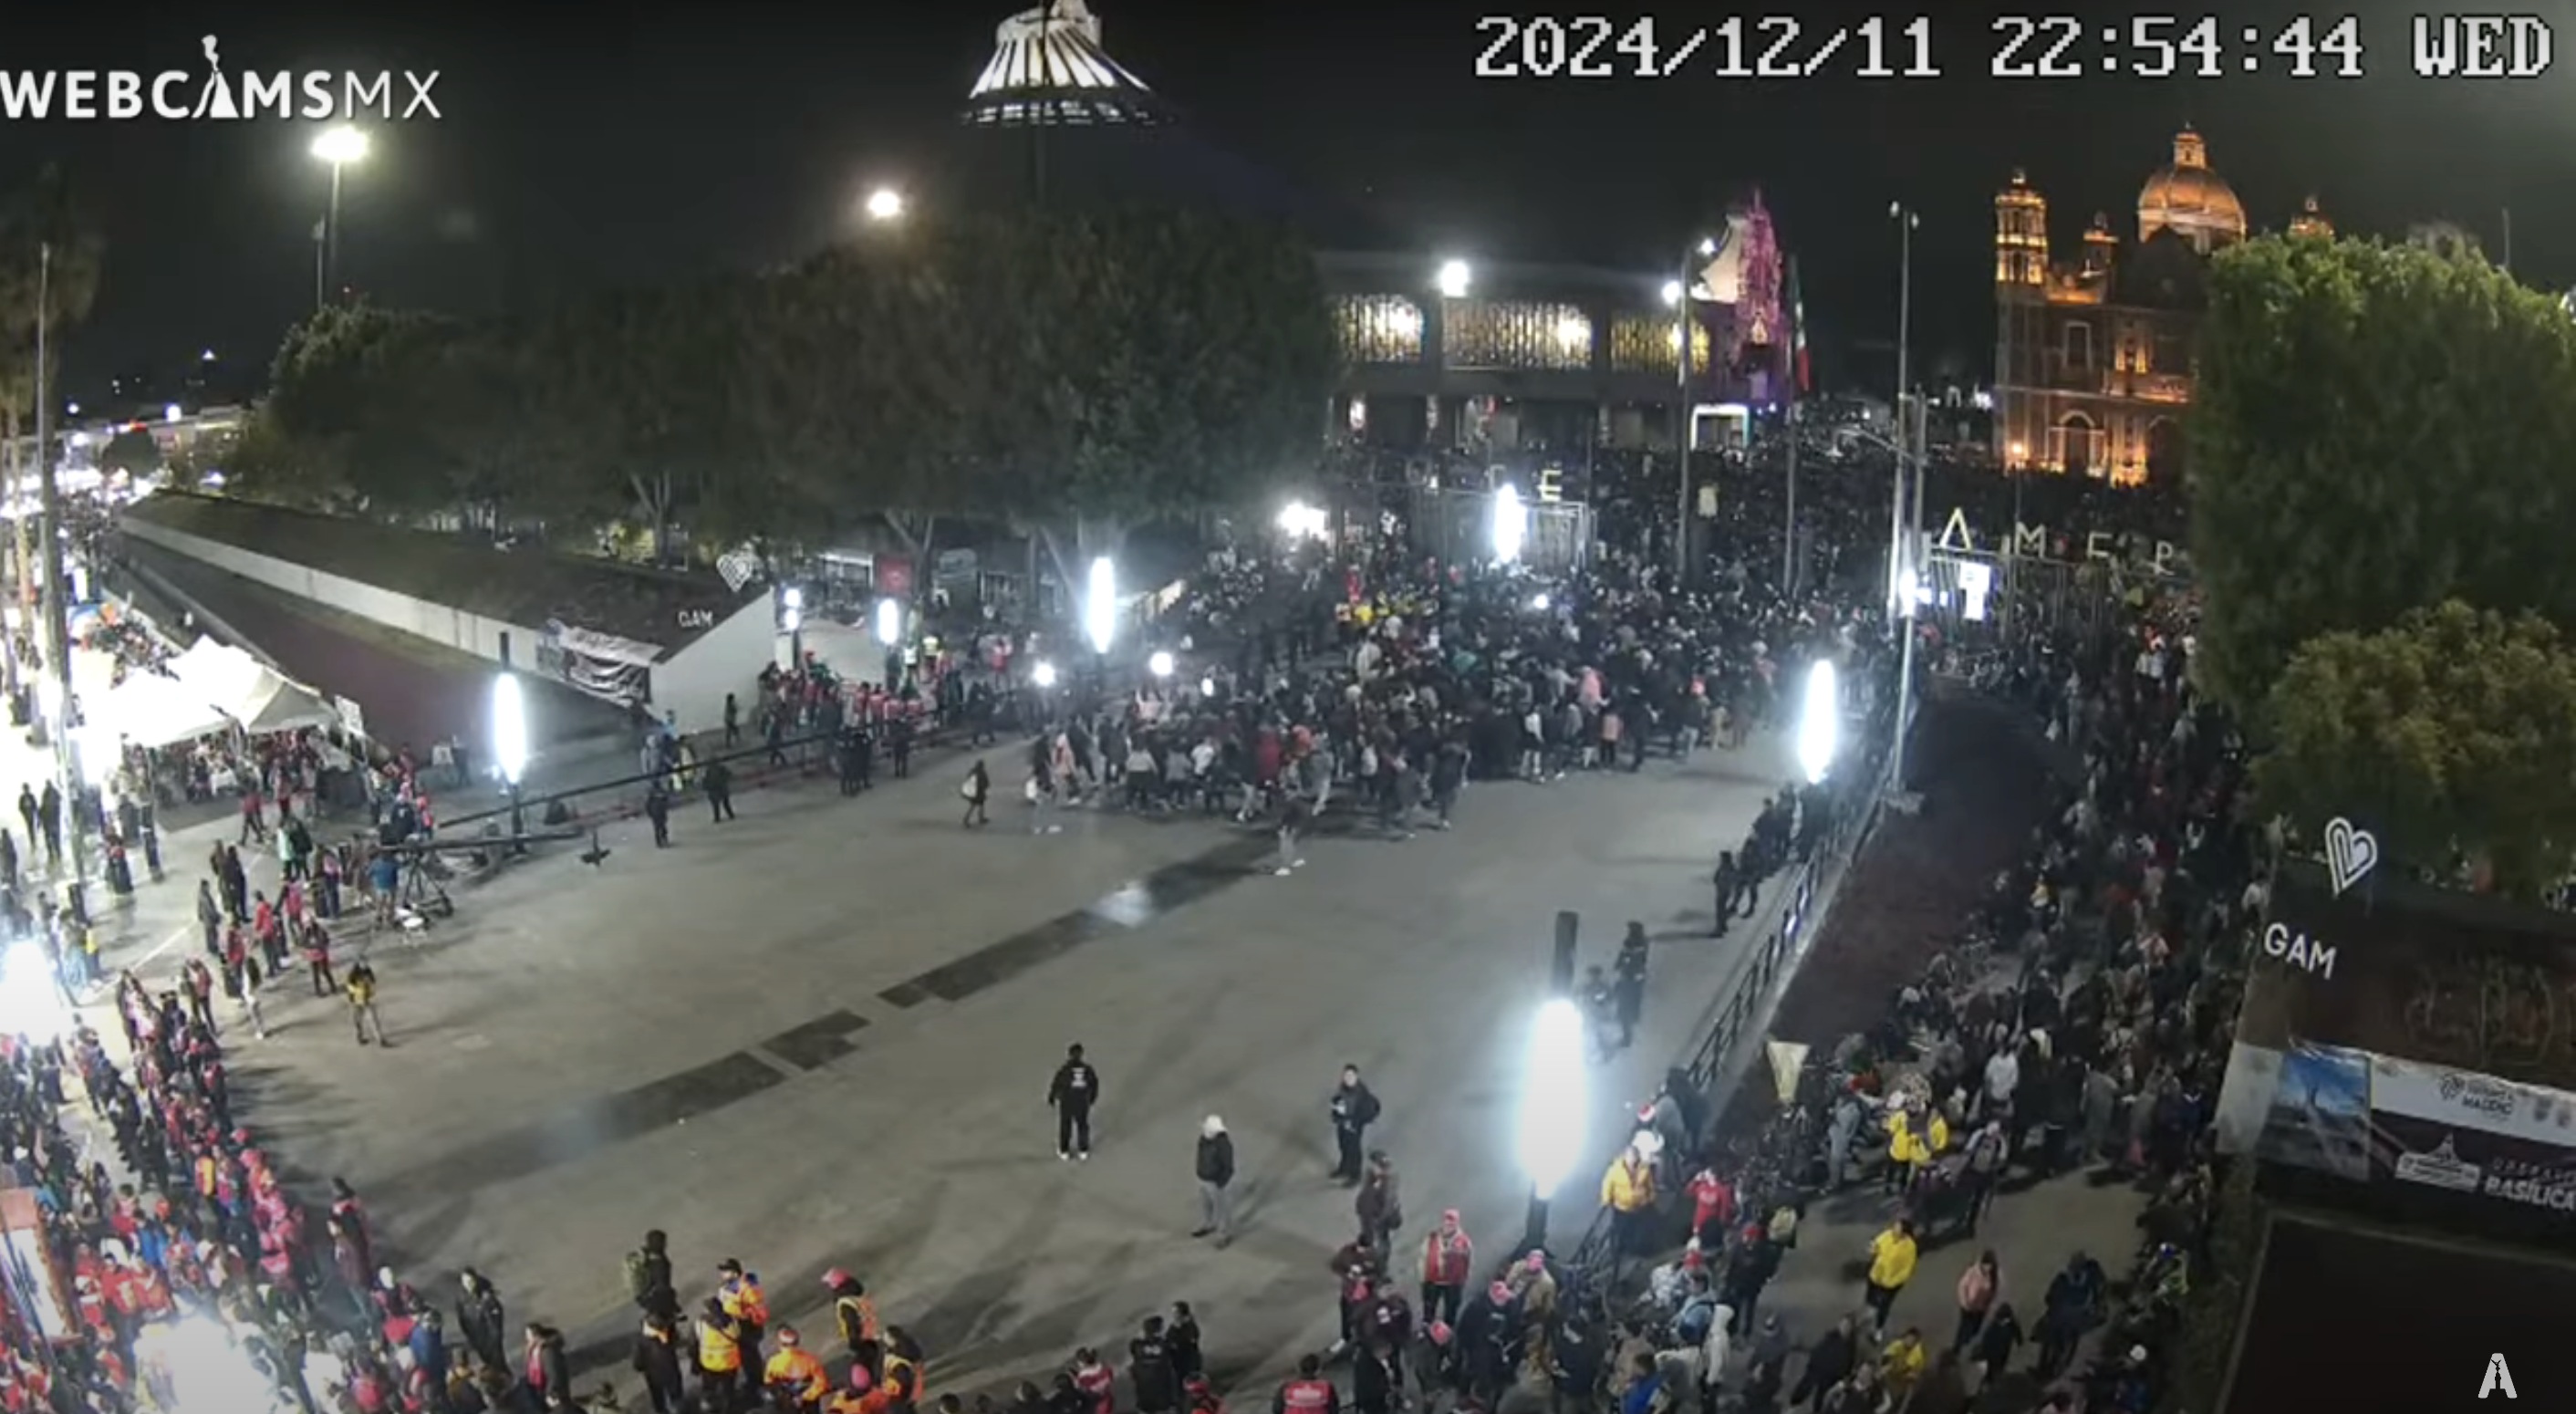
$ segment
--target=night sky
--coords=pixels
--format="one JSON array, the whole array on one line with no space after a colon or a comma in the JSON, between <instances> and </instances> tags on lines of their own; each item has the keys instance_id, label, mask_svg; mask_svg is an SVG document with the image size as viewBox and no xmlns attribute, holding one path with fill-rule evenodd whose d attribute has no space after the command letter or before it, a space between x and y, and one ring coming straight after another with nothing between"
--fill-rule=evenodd
<instances>
[{"instance_id":1,"label":"night sky","mask_svg":"<svg viewBox=\"0 0 2576 1414\"><path fill-rule=\"evenodd\" d=\"M1889 201L1917 207L1915 349L1980 375L1990 346L1991 194L2019 164L2047 194L2061 244L2097 209L2133 236L2135 192L2185 121L2197 126L2258 227L2278 228L2311 191L2345 230L2398 234L2423 219L2455 219L2498 253L2510 207L2515 268L2537 284L2576 285L2576 2L2519 7L2553 22L2569 51L2537 82L2442 82L2413 75L2408 4L2309 7L2323 22L2357 12L2371 78L1990 80L1992 7L1886 9L1895 23L1931 14L1943 78L1742 82L1693 71L1665 79L1475 78L1480 7L1439 0L1226 6L1201 0L1096 0L1108 50L1224 145L1314 190L1364 204L1439 254L1658 266L1750 186L1761 186L1801 267L1816 338L1829 351L1893 340L1897 264ZM826 241L872 183L912 181L934 158L1012 0L935 4L456 8L454 19L358 20L361 7L48 5L42 22L12 21L0 68L203 69L197 36L218 34L229 68L438 69L443 121L379 128L374 158L348 177L345 274L378 300L475 310L531 303L563 291L786 259ZM176 368L210 346L228 367L264 367L280 330L310 307L313 227L327 186L304 127L269 120L231 125L0 123L0 183L59 161L102 219L111 264L96 315L70 348L75 392L114 371ZM2298 13L2269 3L2216 10L2228 32ZM1797 10L1812 29L1870 13L1809 5ZM1848 356L1822 368L1828 382L1851 380L1872 361ZM2082 4L2088 35L2130 14ZM1723 12L1665 6L1667 28Z\"/></svg>"}]
</instances>

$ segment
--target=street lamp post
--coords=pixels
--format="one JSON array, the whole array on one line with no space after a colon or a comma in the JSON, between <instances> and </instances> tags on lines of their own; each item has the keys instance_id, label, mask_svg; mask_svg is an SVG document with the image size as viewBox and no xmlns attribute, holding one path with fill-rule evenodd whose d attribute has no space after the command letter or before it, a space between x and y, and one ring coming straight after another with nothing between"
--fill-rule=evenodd
<instances>
[{"instance_id":1,"label":"street lamp post","mask_svg":"<svg viewBox=\"0 0 2576 1414\"><path fill-rule=\"evenodd\" d=\"M1114 639L1117 625L1117 577L1114 562L1109 556L1101 555L1090 561L1083 611L1084 632L1094 650L1095 681L1093 690L1102 698L1106 697L1107 655Z\"/></svg>"},{"instance_id":2,"label":"street lamp post","mask_svg":"<svg viewBox=\"0 0 2576 1414\"><path fill-rule=\"evenodd\" d=\"M65 821L71 879L66 889L66 904L74 918L86 921L85 890L88 862L87 835L94 822L71 727L78 713L70 652L57 461L52 451L52 400L50 366L51 245L40 243L35 326L35 443L42 584L43 641L56 688L58 721L47 723L71 818Z\"/></svg>"},{"instance_id":3,"label":"street lamp post","mask_svg":"<svg viewBox=\"0 0 2576 1414\"><path fill-rule=\"evenodd\" d=\"M506 667L494 678L491 707L493 755L503 780L509 804L509 822L513 854L525 854L525 826L522 791L523 776L529 753L529 735L524 696L517 674Z\"/></svg>"},{"instance_id":4,"label":"street lamp post","mask_svg":"<svg viewBox=\"0 0 2576 1414\"><path fill-rule=\"evenodd\" d=\"M1682 257L1679 279L1666 285L1666 294L1676 310L1676 394L1677 515L1674 560L1677 588L1687 581L1690 559L1688 527L1692 510L1691 499L1690 455L1694 428L1691 389L1692 326L1691 309L1692 285L1700 273L1698 262L1715 257L1719 246L1713 238L1704 238Z\"/></svg>"},{"instance_id":5,"label":"street lamp post","mask_svg":"<svg viewBox=\"0 0 2576 1414\"><path fill-rule=\"evenodd\" d=\"M1572 1175L1590 1131L1588 1068L1583 1012L1570 997L1560 994L1547 998L1535 1015L1529 1036L1514 1142L1516 1158L1530 1186L1523 1251L1543 1251L1547 1242L1550 1204L1554 1194Z\"/></svg>"},{"instance_id":6,"label":"street lamp post","mask_svg":"<svg viewBox=\"0 0 2576 1414\"><path fill-rule=\"evenodd\" d=\"M1900 673L1889 786L1895 797L1907 796L1907 744L1915 681L1915 657L1919 631L1915 619L1922 592L1922 576L1912 562L1921 541L1920 502L1918 497L1912 542L1906 550L1907 568L1897 589L1901 597L1896 623L1903 636L1900 657ZM1920 477L1926 410L1920 398L1913 400L1910 434L1913 441L1917 472Z\"/></svg>"},{"instance_id":7,"label":"street lamp post","mask_svg":"<svg viewBox=\"0 0 2576 1414\"><path fill-rule=\"evenodd\" d=\"M1898 597L1906 556L1904 545L1908 481L1906 405L1909 389L1911 262L1911 234L1919 224L1919 215L1901 202L1890 203L1889 216L1897 222L1900 234L1900 279L1895 402L1897 457L1892 498L1888 585L1890 619L1892 623L1900 609Z\"/></svg>"},{"instance_id":8,"label":"street lamp post","mask_svg":"<svg viewBox=\"0 0 2576 1414\"><path fill-rule=\"evenodd\" d=\"M315 138L311 150L313 156L327 165L330 173L329 195L325 218L317 233L315 306L317 311L327 306L329 291L337 284L338 272L343 175L346 167L367 157L372 143L365 131L346 125L332 127Z\"/></svg>"},{"instance_id":9,"label":"street lamp post","mask_svg":"<svg viewBox=\"0 0 2576 1414\"><path fill-rule=\"evenodd\" d=\"M890 694L900 690L903 673L903 663L900 649L904 635L904 607L901 600L890 594L878 599L874 617L875 635L885 653L886 687Z\"/></svg>"},{"instance_id":10,"label":"street lamp post","mask_svg":"<svg viewBox=\"0 0 2576 1414\"><path fill-rule=\"evenodd\" d=\"M791 585L781 589L781 625L789 638L791 671L801 671L804 664L801 640L803 597L800 587Z\"/></svg>"}]
</instances>

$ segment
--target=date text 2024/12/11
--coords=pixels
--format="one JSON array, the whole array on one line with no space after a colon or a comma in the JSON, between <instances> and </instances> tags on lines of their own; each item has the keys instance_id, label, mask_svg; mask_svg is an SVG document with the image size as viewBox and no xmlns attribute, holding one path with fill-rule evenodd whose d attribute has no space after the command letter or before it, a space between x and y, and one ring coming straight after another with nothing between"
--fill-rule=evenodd
<instances>
[{"instance_id":1,"label":"date text 2024/12/11","mask_svg":"<svg viewBox=\"0 0 2576 1414\"><path fill-rule=\"evenodd\" d=\"M1931 19L1874 17L1846 25L1823 25L1784 15L1731 15L1712 22L1686 25L1649 16L1624 20L1594 15L1490 16L1476 20L1475 77L1499 79L1650 79L1687 76L1729 79L1800 79L1833 75L1867 78L1937 78L1942 74L1933 54Z\"/></svg>"}]
</instances>

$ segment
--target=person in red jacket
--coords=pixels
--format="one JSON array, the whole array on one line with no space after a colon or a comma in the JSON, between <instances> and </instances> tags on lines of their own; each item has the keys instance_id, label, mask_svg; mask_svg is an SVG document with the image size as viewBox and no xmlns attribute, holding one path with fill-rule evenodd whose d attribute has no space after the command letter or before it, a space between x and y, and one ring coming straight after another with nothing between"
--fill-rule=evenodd
<instances>
[{"instance_id":1,"label":"person in red jacket","mask_svg":"<svg viewBox=\"0 0 2576 1414\"><path fill-rule=\"evenodd\" d=\"M1321 1374L1321 1361L1317 1355L1308 1354L1300 1358L1295 1376L1282 1384L1274 1398L1272 1414L1340 1414L1341 1405L1335 1385Z\"/></svg>"},{"instance_id":2,"label":"person in red jacket","mask_svg":"<svg viewBox=\"0 0 2576 1414\"><path fill-rule=\"evenodd\" d=\"M1474 1246L1462 1226L1458 1209L1446 1210L1436 1228L1425 1236L1422 1252L1420 1311L1423 1320L1456 1323L1465 1285L1470 1280Z\"/></svg>"},{"instance_id":3,"label":"person in red jacket","mask_svg":"<svg viewBox=\"0 0 2576 1414\"><path fill-rule=\"evenodd\" d=\"M1096 1350L1085 1346L1076 1352L1071 1373L1073 1383L1088 1405L1086 1414L1115 1414L1115 1391L1116 1377L1114 1371L1101 1360Z\"/></svg>"}]
</instances>

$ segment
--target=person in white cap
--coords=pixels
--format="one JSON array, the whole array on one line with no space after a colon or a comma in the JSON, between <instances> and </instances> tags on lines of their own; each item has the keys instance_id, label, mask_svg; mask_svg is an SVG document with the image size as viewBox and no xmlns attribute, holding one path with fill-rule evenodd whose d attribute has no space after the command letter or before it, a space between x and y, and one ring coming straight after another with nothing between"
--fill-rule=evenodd
<instances>
[{"instance_id":1,"label":"person in white cap","mask_svg":"<svg viewBox=\"0 0 2576 1414\"><path fill-rule=\"evenodd\" d=\"M1231 1211L1230 1186L1236 1171L1236 1158L1232 1138L1220 1116L1209 1114L1203 1122L1195 1154L1195 1174L1198 1185L1201 1219L1192 1237L1216 1236L1220 1248L1231 1240Z\"/></svg>"}]
</instances>

